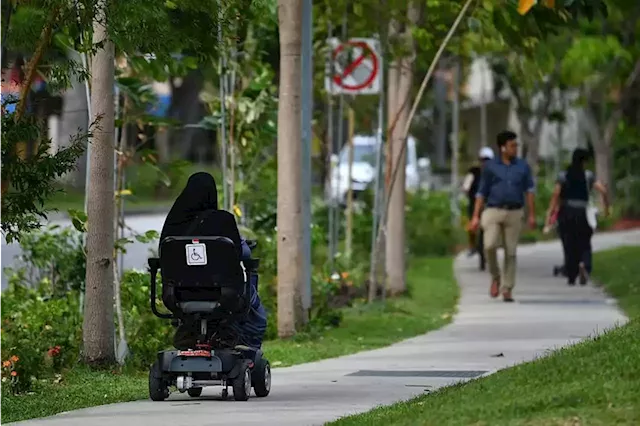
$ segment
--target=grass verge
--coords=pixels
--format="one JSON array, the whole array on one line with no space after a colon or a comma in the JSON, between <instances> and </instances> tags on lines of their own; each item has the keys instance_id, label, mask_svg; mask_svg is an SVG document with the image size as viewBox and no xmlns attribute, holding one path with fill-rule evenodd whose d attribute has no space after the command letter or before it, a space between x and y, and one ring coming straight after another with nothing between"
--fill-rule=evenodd
<instances>
[{"instance_id":1,"label":"grass verge","mask_svg":"<svg viewBox=\"0 0 640 426\"><path fill-rule=\"evenodd\" d=\"M410 291L408 296L389 300L385 303L347 308L341 326L316 335L304 335L293 340L265 342L264 350L274 366L285 366L345 355L388 345L404 339L436 329L449 322L454 312L458 294L458 288L454 280L451 258L414 259L407 274ZM15 396L2 393L2 423L47 416L66 411L110 403L129 401L148 398L147 380L146 373L128 374L90 371L86 369L76 369L64 375L64 379L60 384L43 383L32 394Z\"/></svg>"},{"instance_id":2,"label":"grass verge","mask_svg":"<svg viewBox=\"0 0 640 426\"><path fill-rule=\"evenodd\" d=\"M209 172L219 181L219 172L215 167L192 164L185 164L171 170L172 177L161 175L156 168L143 164L137 164L128 167L126 172L127 176L127 183L126 188L131 190L132 194L125 197L125 211L129 213L151 212L164 210L168 211L177 196L185 186L190 175L196 172L203 171ZM68 187L62 189L45 203L46 209L53 209L65 214L70 209L83 211L84 207L84 191ZM168 183L170 186L163 187L162 182ZM157 191L157 187L162 187L162 191Z\"/></svg>"},{"instance_id":3,"label":"grass verge","mask_svg":"<svg viewBox=\"0 0 640 426\"><path fill-rule=\"evenodd\" d=\"M598 337L555 352L547 357L498 372L488 377L449 387L404 403L379 408L372 411L333 422L332 426L378 425L393 426L444 425L536 425L640 425L640 330L640 256L640 247L625 247L595 254L595 280L603 283L608 292L618 298L621 306L632 319L630 323Z\"/></svg>"},{"instance_id":4,"label":"grass verge","mask_svg":"<svg viewBox=\"0 0 640 426\"><path fill-rule=\"evenodd\" d=\"M594 257L594 277L597 283L601 283L609 294L617 299L618 303L629 317L640 317L640 263L638 262L640 258L640 246L629 246L596 253Z\"/></svg>"}]
</instances>

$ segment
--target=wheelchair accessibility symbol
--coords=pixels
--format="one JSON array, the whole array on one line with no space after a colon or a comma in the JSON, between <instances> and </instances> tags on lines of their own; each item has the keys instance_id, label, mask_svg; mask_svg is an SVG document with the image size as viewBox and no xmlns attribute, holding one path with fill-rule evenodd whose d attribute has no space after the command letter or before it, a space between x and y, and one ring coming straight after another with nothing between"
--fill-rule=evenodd
<instances>
[{"instance_id":1,"label":"wheelchair accessibility symbol","mask_svg":"<svg viewBox=\"0 0 640 426\"><path fill-rule=\"evenodd\" d=\"M202 243L196 244L186 244L186 255L187 265L192 266L198 266L207 265L206 245Z\"/></svg>"}]
</instances>

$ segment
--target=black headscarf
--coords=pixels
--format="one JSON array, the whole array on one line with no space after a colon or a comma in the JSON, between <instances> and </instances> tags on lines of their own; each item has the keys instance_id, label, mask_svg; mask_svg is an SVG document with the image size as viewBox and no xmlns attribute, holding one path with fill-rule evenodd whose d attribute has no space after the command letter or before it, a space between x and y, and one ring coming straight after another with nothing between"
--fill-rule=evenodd
<instances>
[{"instance_id":1,"label":"black headscarf","mask_svg":"<svg viewBox=\"0 0 640 426\"><path fill-rule=\"evenodd\" d=\"M208 210L218 210L217 191L216 184L214 178L209 173L203 172L199 172L190 176L185 187L176 200L166 218L161 234L161 241L167 236L178 236L183 235L190 225L199 215Z\"/></svg>"},{"instance_id":2,"label":"black headscarf","mask_svg":"<svg viewBox=\"0 0 640 426\"><path fill-rule=\"evenodd\" d=\"M233 215L225 211L218 209L217 190L215 180L209 173L199 172L190 176L185 187L174 203L165 221L161 234L160 243L168 236L188 236L189 227L193 229L193 235L206 236L224 236L230 238L240 248L240 235ZM204 219L201 223L193 227L195 221L199 216ZM204 213L208 212L205 219Z\"/></svg>"}]
</instances>

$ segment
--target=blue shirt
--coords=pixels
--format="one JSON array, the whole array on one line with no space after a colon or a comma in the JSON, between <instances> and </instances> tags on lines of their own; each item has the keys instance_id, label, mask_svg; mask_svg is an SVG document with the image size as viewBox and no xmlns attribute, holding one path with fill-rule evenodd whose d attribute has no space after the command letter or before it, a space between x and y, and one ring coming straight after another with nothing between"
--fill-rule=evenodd
<instances>
[{"instance_id":1,"label":"blue shirt","mask_svg":"<svg viewBox=\"0 0 640 426\"><path fill-rule=\"evenodd\" d=\"M530 168L526 161L518 158L513 159L510 164L505 164L499 157L487 162L482 172L480 184L476 196L484 198L486 207L517 206L524 206L524 194L527 192L534 192L535 186Z\"/></svg>"}]
</instances>

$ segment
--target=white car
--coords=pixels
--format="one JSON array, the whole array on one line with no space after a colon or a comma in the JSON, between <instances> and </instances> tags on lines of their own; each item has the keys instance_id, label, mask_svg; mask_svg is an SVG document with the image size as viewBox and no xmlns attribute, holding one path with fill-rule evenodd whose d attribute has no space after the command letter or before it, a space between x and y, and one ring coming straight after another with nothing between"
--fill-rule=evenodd
<instances>
[{"instance_id":1,"label":"white car","mask_svg":"<svg viewBox=\"0 0 640 426\"><path fill-rule=\"evenodd\" d=\"M355 193L364 191L375 180L375 168L378 145L377 136L356 135L353 143L354 149L352 171L352 188ZM331 162L330 185L326 189L326 195L329 200L343 204L345 203L349 187L349 147L346 143L340 151L339 155L332 155ZM425 184L430 173L430 162L428 158L417 158L416 147L416 140L410 136L407 143L406 153L407 157L406 170L406 189L413 192L421 187L428 188ZM383 170L381 175L385 175Z\"/></svg>"}]
</instances>

